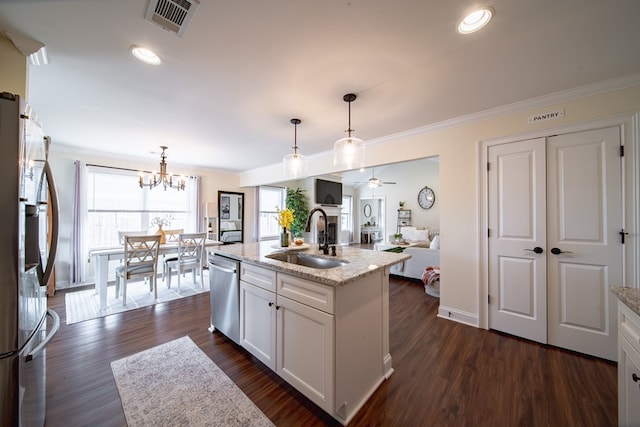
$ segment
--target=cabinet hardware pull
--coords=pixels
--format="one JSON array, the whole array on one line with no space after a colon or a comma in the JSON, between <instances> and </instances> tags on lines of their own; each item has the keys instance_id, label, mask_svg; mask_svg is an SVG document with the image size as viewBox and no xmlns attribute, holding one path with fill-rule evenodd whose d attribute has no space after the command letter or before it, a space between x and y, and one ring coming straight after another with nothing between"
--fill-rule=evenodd
<instances>
[{"instance_id":1,"label":"cabinet hardware pull","mask_svg":"<svg viewBox=\"0 0 640 427\"><path fill-rule=\"evenodd\" d=\"M276 305L276 310L279 310L280 308L280 306L278 305Z\"/></svg>"},{"instance_id":2,"label":"cabinet hardware pull","mask_svg":"<svg viewBox=\"0 0 640 427\"><path fill-rule=\"evenodd\" d=\"M274 303L273 302L269 302L268 305L269 307L273 306Z\"/></svg>"},{"instance_id":3,"label":"cabinet hardware pull","mask_svg":"<svg viewBox=\"0 0 640 427\"><path fill-rule=\"evenodd\" d=\"M638 382L640 379L640 377L634 373L632 374L632 378L634 382Z\"/></svg>"}]
</instances>

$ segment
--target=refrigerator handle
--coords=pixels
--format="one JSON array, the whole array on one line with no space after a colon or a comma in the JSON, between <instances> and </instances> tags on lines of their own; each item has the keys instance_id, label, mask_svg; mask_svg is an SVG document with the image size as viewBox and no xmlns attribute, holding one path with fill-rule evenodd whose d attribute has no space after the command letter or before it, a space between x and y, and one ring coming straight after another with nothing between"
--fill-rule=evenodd
<instances>
[{"instance_id":1,"label":"refrigerator handle","mask_svg":"<svg viewBox=\"0 0 640 427\"><path fill-rule=\"evenodd\" d=\"M43 341L35 348L29 353L25 357L25 362L28 362L32 360L47 346L50 341L58 331L60 326L60 319L58 314L52 309L47 309L47 315L53 318L53 324L51 329L49 333Z\"/></svg>"},{"instance_id":2,"label":"refrigerator handle","mask_svg":"<svg viewBox=\"0 0 640 427\"><path fill-rule=\"evenodd\" d=\"M51 241L51 246L48 252L48 257L46 267L43 276L42 286L46 286L53 271L54 263L57 251L59 230L59 204L57 191L55 185L55 183L49 162L47 161L44 166L44 170L48 185L52 218Z\"/></svg>"}]
</instances>

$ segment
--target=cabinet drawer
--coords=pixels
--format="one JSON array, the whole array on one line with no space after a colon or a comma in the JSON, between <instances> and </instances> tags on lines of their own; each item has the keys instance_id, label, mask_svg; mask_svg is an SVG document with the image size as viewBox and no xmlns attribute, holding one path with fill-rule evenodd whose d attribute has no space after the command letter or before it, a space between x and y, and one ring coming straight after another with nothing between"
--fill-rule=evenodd
<instances>
[{"instance_id":1,"label":"cabinet drawer","mask_svg":"<svg viewBox=\"0 0 640 427\"><path fill-rule=\"evenodd\" d=\"M240 279L244 281L255 285L268 291L275 292L276 288L276 272L274 271L251 264L245 263L241 263L240 274Z\"/></svg>"},{"instance_id":2,"label":"cabinet drawer","mask_svg":"<svg viewBox=\"0 0 640 427\"><path fill-rule=\"evenodd\" d=\"M323 311L330 314L334 314L334 288L296 277L280 273L278 275L278 294L289 298L293 300Z\"/></svg>"},{"instance_id":3,"label":"cabinet drawer","mask_svg":"<svg viewBox=\"0 0 640 427\"><path fill-rule=\"evenodd\" d=\"M640 317L623 303L618 301L618 315L619 313L618 323L619 333L625 337L636 351L640 353Z\"/></svg>"}]
</instances>

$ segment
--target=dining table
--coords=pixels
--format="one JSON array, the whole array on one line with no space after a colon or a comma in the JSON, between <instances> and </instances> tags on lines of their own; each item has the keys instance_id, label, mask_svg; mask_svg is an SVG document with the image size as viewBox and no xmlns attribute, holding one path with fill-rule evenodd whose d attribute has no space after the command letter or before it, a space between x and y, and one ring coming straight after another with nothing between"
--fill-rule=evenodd
<instances>
[{"instance_id":1,"label":"dining table","mask_svg":"<svg viewBox=\"0 0 640 427\"><path fill-rule=\"evenodd\" d=\"M99 308L101 312L107 309L107 296L108 274L109 261L124 259L124 246L90 249L89 254L91 259L95 259L96 264L95 273L95 291L99 296ZM161 244L159 248L159 255L178 254L178 242L171 242L169 243ZM204 248L225 244L223 242L215 240L205 240ZM206 260L203 252L203 263L206 263Z\"/></svg>"}]
</instances>

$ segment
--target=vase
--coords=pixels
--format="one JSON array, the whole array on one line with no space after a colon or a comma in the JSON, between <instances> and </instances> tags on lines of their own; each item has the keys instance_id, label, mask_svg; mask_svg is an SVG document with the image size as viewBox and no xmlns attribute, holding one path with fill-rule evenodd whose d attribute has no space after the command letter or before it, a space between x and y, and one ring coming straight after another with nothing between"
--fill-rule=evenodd
<instances>
[{"instance_id":1,"label":"vase","mask_svg":"<svg viewBox=\"0 0 640 427\"><path fill-rule=\"evenodd\" d=\"M284 229L283 227L283 231L280 236L280 246L283 247L289 247L290 245L290 234L285 227Z\"/></svg>"},{"instance_id":2,"label":"vase","mask_svg":"<svg viewBox=\"0 0 640 427\"><path fill-rule=\"evenodd\" d=\"M162 229L162 225L158 225L158 229L157 229L155 234L161 236L160 242L161 244L165 244L166 242L166 234L164 230Z\"/></svg>"}]
</instances>

